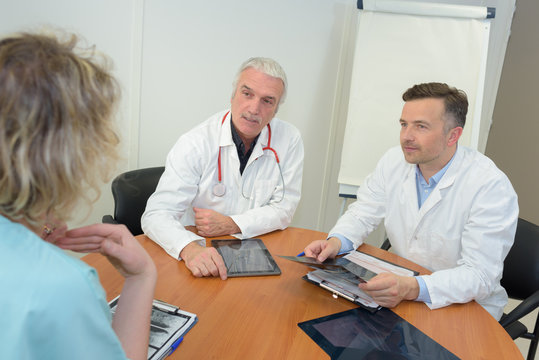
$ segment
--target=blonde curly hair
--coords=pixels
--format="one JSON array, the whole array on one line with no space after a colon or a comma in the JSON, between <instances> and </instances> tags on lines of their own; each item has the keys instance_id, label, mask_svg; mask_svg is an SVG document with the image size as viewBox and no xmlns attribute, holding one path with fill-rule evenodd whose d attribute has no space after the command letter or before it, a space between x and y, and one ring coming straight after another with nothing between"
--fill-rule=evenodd
<instances>
[{"instance_id":1,"label":"blonde curly hair","mask_svg":"<svg viewBox=\"0 0 539 360\"><path fill-rule=\"evenodd\" d=\"M84 50L76 48L78 40L75 35L70 35L65 39L60 39L60 34L52 35L24 33L0 39L0 213L14 220L38 226L50 215L58 219L67 220L75 205L81 197L92 203L99 195L99 185L110 177L118 159L117 148L119 140L112 121L112 117L119 94L119 85L103 64L98 64L94 48Z\"/></svg>"}]
</instances>

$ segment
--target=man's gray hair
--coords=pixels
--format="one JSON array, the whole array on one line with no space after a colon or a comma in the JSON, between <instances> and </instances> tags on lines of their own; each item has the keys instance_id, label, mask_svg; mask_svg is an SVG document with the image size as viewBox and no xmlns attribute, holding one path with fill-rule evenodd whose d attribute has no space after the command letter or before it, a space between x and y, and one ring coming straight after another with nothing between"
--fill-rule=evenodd
<instances>
[{"instance_id":1,"label":"man's gray hair","mask_svg":"<svg viewBox=\"0 0 539 360\"><path fill-rule=\"evenodd\" d=\"M242 72L248 68L252 68L265 74L279 79L283 82L283 92L281 96L279 101L279 105L283 103L286 97L287 89L287 78L285 73L279 63L274 60L270 58L258 57L253 57L244 62L237 73L234 80L232 84L233 88L232 97L234 97L237 88L238 82Z\"/></svg>"}]
</instances>

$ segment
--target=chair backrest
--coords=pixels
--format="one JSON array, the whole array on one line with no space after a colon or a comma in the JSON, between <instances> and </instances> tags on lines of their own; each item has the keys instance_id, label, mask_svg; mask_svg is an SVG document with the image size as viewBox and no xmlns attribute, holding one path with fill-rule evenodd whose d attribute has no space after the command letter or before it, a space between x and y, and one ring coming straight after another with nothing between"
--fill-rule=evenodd
<instances>
[{"instance_id":1,"label":"chair backrest","mask_svg":"<svg viewBox=\"0 0 539 360\"><path fill-rule=\"evenodd\" d=\"M114 219L119 223L126 225L133 235L138 235L143 233L140 221L141 217L144 212L148 198L155 190L160 178L164 171L164 167L154 167L150 168L145 168L126 172L116 177L111 184L114 201Z\"/></svg>"},{"instance_id":2,"label":"chair backrest","mask_svg":"<svg viewBox=\"0 0 539 360\"><path fill-rule=\"evenodd\" d=\"M514 243L504 262L504 269L501 284L506 290L510 298L522 300L530 296L539 289L539 226L520 218L519 217Z\"/></svg>"}]
</instances>

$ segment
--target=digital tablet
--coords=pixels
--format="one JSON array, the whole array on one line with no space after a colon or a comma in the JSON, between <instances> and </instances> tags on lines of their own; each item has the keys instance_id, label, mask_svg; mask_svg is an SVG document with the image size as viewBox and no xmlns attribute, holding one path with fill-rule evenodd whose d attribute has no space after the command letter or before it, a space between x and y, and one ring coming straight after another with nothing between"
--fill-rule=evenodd
<instances>
[{"instance_id":1,"label":"digital tablet","mask_svg":"<svg viewBox=\"0 0 539 360\"><path fill-rule=\"evenodd\" d=\"M459 358L411 324L390 310L385 308L373 313L361 308L357 308L297 324L299 327L317 343L333 360L362 359L376 360L403 359L455 360Z\"/></svg>"},{"instance_id":2,"label":"digital tablet","mask_svg":"<svg viewBox=\"0 0 539 360\"><path fill-rule=\"evenodd\" d=\"M211 245L215 247L224 260L228 277L256 276L277 275L281 274L280 269L261 239L248 239L240 240L234 239L228 240L211 240Z\"/></svg>"}]
</instances>

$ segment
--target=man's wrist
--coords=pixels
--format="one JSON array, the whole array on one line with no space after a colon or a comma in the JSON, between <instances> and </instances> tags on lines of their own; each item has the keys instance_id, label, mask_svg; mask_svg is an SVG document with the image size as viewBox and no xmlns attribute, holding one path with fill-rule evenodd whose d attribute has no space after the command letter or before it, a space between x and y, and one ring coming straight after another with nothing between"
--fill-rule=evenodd
<instances>
[{"instance_id":1,"label":"man's wrist","mask_svg":"<svg viewBox=\"0 0 539 360\"><path fill-rule=\"evenodd\" d=\"M339 252L341 248L341 241L338 237L334 237L334 236L327 239L328 243L329 243L333 250L334 249L336 254L339 253Z\"/></svg>"},{"instance_id":2,"label":"man's wrist","mask_svg":"<svg viewBox=\"0 0 539 360\"><path fill-rule=\"evenodd\" d=\"M416 278L417 277L405 277L407 292L405 298L407 300L416 300L419 295L419 291L420 289L419 284Z\"/></svg>"},{"instance_id":3,"label":"man's wrist","mask_svg":"<svg viewBox=\"0 0 539 360\"><path fill-rule=\"evenodd\" d=\"M241 233L241 230L234 220L229 216L227 216L227 221L229 225L229 233L230 235L238 233Z\"/></svg>"},{"instance_id":4,"label":"man's wrist","mask_svg":"<svg viewBox=\"0 0 539 360\"><path fill-rule=\"evenodd\" d=\"M179 256L179 260L181 260L183 259L184 261L189 258L190 254L197 248L201 248L202 246L195 241L193 241L189 243L180 251Z\"/></svg>"}]
</instances>

